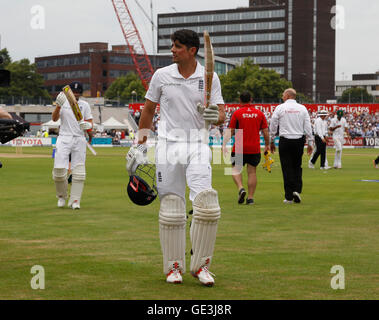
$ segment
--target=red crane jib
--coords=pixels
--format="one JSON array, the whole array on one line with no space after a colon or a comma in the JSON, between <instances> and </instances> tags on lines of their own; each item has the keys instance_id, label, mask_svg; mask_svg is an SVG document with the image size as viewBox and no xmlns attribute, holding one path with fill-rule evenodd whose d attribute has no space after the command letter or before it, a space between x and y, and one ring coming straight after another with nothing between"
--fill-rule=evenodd
<instances>
[{"instance_id":1,"label":"red crane jib","mask_svg":"<svg viewBox=\"0 0 379 320\"><path fill-rule=\"evenodd\" d=\"M126 0L111 0L119 22L130 53L140 78L145 89L147 90L152 77L154 73L154 70L147 54L140 35L132 16L130 11L125 1Z\"/></svg>"}]
</instances>

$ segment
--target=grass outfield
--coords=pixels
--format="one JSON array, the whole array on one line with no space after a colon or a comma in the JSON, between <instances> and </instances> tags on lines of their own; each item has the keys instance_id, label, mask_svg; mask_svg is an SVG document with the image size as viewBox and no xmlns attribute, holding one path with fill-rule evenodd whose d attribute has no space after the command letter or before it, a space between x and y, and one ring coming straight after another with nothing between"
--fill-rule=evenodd
<instances>
[{"instance_id":1,"label":"grass outfield","mask_svg":"<svg viewBox=\"0 0 379 320\"><path fill-rule=\"evenodd\" d=\"M50 148L23 148L23 155L45 155L41 158L9 157L0 156L3 166L0 170L0 299L243 299L379 299L379 235L379 183L357 181L361 179L379 179L379 171L373 168L372 161L379 152L374 149L344 149L343 154L343 169L324 171L307 169L308 156L304 156L303 171L304 187L301 205L284 205L281 170L275 153L276 164L271 175L259 167L255 206L237 205L237 189L229 176L224 176L224 165L213 165L214 188L218 191L222 211L212 270L216 275L216 283L214 288L204 287L187 272L182 285L168 285L162 273L162 260L159 241L158 218L159 200L147 207L139 207L132 204L124 192L128 178L125 168L126 148L98 149L98 157L87 154L87 179L80 211L57 209L54 184L51 177L53 163ZM39 264L45 269L45 290L31 290L31 267ZM345 290L332 290L330 283L333 276L330 271L334 265L342 265L345 271ZM14 148L1 147L0 152L16 156ZM328 150L329 163L333 162L333 150ZM188 235L187 252L191 248ZM190 262L187 253L187 269Z\"/></svg>"}]
</instances>

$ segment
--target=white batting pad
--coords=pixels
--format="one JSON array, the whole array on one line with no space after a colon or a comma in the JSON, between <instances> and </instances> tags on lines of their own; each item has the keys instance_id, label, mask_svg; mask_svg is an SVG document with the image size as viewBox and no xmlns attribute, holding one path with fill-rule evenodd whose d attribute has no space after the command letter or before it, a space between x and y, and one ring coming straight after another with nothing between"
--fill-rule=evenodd
<instances>
[{"instance_id":1,"label":"white batting pad","mask_svg":"<svg viewBox=\"0 0 379 320\"><path fill-rule=\"evenodd\" d=\"M185 270L185 257L186 235L186 220L185 201L179 196L173 194L169 194L164 196L161 200L159 216L160 235L160 239L163 256L163 272L167 275L176 263L176 269L180 269L184 274Z\"/></svg>"},{"instance_id":2,"label":"white batting pad","mask_svg":"<svg viewBox=\"0 0 379 320\"><path fill-rule=\"evenodd\" d=\"M72 171L72 182L70 199L68 205L70 206L74 201L78 201L79 205L81 203L80 202L84 186L84 182L86 178L85 164L78 164Z\"/></svg>"},{"instance_id":3,"label":"white batting pad","mask_svg":"<svg viewBox=\"0 0 379 320\"><path fill-rule=\"evenodd\" d=\"M213 254L217 231L218 221L221 215L221 212L218 201L218 196L217 191L210 189L197 194L193 202L193 215L190 233L192 248L192 252L190 269L192 273L196 273L202 266L210 266Z\"/></svg>"},{"instance_id":4,"label":"white batting pad","mask_svg":"<svg viewBox=\"0 0 379 320\"><path fill-rule=\"evenodd\" d=\"M52 173L56 188L56 194L57 198L62 198L67 199L67 190L68 186L67 175L68 170L64 168L54 168Z\"/></svg>"}]
</instances>

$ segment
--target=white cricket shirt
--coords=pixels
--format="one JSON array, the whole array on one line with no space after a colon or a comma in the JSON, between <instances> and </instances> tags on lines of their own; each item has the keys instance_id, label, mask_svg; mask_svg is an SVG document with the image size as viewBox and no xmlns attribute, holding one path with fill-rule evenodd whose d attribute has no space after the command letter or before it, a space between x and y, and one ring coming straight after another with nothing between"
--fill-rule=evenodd
<instances>
[{"instance_id":1,"label":"white cricket shirt","mask_svg":"<svg viewBox=\"0 0 379 320\"><path fill-rule=\"evenodd\" d=\"M59 131L59 135L64 136L84 136L84 132L80 128L78 123L67 99L60 111L60 117L61 123ZM82 114L84 120L89 120L93 119L90 106L86 101L79 99L78 104Z\"/></svg>"},{"instance_id":2,"label":"white cricket shirt","mask_svg":"<svg viewBox=\"0 0 379 320\"><path fill-rule=\"evenodd\" d=\"M270 124L270 135L272 140L276 135L279 126L279 136L289 139L298 139L305 135L307 136L309 141L313 141L312 129L309 115L308 111L305 106L299 104L293 99L288 99L282 104L276 107L271 119Z\"/></svg>"},{"instance_id":3,"label":"white cricket shirt","mask_svg":"<svg viewBox=\"0 0 379 320\"><path fill-rule=\"evenodd\" d=\"M205 128L205 122L203 117L197 110L197 104L200 103L204 104L204 68L198 61L195 72L189 78L185 79L179 72L177 63L169 66L159 69L154 74L147 92L145 98L153 102L160 104L160 121L158 125L158 138L173 142L186 141L202 141L202 134L198 131ZM215 72L212 84L211 105L225 104L221 92L221 87L220 80Z\"/></svg>"},{"instance_id":4,"label":"white cricket shirt","mask_svg":"<svg viewBox=\"0 0 379 320\"><path fill-rule=\"evenodd\" d=\"M342 117L339 121L336 115L331 121L329 128L335 127L339 125L341 125L342 126L338 128L333 131L333 138L344 138L345 128L348 128L348 125L346 119Z\"/></svg>"}]
</instances>

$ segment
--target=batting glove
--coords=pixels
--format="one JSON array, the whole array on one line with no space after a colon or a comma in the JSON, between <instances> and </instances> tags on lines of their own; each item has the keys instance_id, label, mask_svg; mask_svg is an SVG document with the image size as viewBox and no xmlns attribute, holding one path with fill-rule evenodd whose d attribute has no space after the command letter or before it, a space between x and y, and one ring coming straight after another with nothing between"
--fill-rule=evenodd
<instances>
[{"instance_id":1,"label":"batting glove","mask_svg":"<svg viewBox=\"0 0 379 320\"><path fill-rule=\"evenodd\" d=\"M139 165L146 164L148 163L147 154L147 148L145 144L139 144L139 145L131 147L129 151L126 156L126 168L129 174L129 176L134 175Z\"/></svg>"},{"instance_id":2,"label":"batting glove","mask_svg":"<svg viewBox=\"0 0 379 320\"><path fill-rule=\"evenodd\" d=\"M83 120L82 119L79 123L80 129L84 131L86 131L92 129L92 124L90 122Z\"/></svg>"},{"instance_id":3,"label":"batting glove","mask_svg":"<svg viewBox=\"0 0 379 320\"><path fill-rule=\"evenodd\" d=\"M66 101L66 97L64 93L62 92L60 92L56 99L56 104L60 106L61 107L63 106Z\"/></svg>"},{"instance_id":4,"label":"batting glove","mask_svg":"<svg viewBox=\"0 0 379 320\"><path fill-rule=\"evenodd\" d=\"M209 122L213 124L216 124L219 120L219 110L217 105L210 105L210 106L206 108L205 106L200 103L197 105L197 109L199 113L203 115L204 120Z\"/></svg>"}]
</instances>

